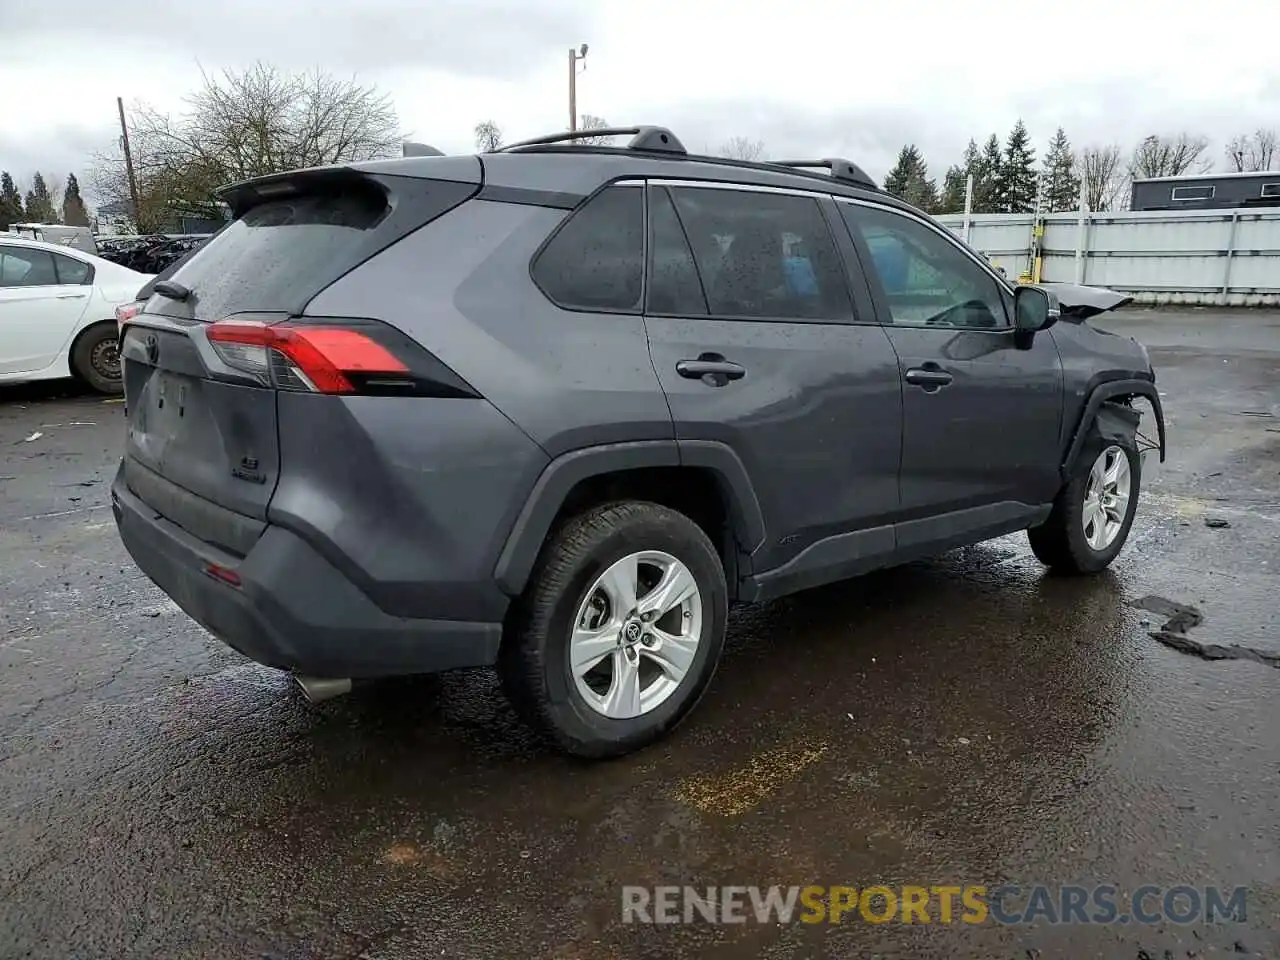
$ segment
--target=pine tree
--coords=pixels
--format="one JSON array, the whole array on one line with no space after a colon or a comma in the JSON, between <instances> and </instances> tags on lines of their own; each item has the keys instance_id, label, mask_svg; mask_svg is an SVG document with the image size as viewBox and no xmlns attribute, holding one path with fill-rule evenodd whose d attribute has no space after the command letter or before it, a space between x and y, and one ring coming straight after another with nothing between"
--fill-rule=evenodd
<instances>
[{"instance_id":1,"label":"pine tree","mask_svg":"<svg viewBox=\"0 0 1280 960\"><path fill-rule=\"evenodd\" d=\"M1030 137L1023 121L1019 119L1009 134L996 180L997 208L999 212L1018 213L1030 212L1034 209L1037 197L1038 177L1035 168L1035 152L1030 143Z\"/></svg>"},{"instance_id":2,"label":"pine tree","mask_svg":"<svg viewBox=\"0 0 1280 960\"><path fill-rule=\"evenodd\" d=\"M24 222L24 209L22 199L11 175L8 171L2 171L0 175L0 231L7 230L13 223Z\"/></svg>"},{"instance_id":3,"label":"pine tree","mask_svg":"<svg viewBox=\"0 0 1280 960\"><path fill-rule=\"evenodd\" d=\"M884 187L886 191L927 212L935 211L938 203L936 182L928 177L927 167L915 145L909 144L903 147L894 166L886 177Z\"/></svg>"},{"instance_id":4,"label":"pine tree","mask_svg":"<svg viewBox=\"0 0 1280 960\"><path fill-rule=\"evenodd\" d=\"M973 213L1001 212L998 180L1003 161L999 138L993 132L986 142L980 154L976 155L972 172L974 179Z\"/></svg>"},{"instance_id":5,"label":"pine tree","mask_svg":"<svg viewBox=\"0 0 1280 960\"><path fill-rule=\"evenodd\" d=\"M1075 169L1075 158L1064 130L1060 126L1050 142L1044 162L1043 178L1045 211L1050 212L1064 212L1077 210L1081 183Z\"/></svg>"},{"instance_id":6,"label":"pine tree","mask_svg":"<svg viewBox=\"0 0 1280 960\"><path fill-rule=\"evenodd\" d=\"M82 197L76 176L72 173L68 175L67 185L64 192L62 214L62 222L67 225L74 226L90 226L90 221L88 212Z\"/></svg>"},{"instance_id":7,"label":"pine tree","mask_svg":"<svg viewBox=\"0 0 1280 960\"><path fill-rule=\"evenodd\" d=\"M963 165L954 165L947 170L938 204L938 213L944 214L953 213L962 213L964 209L968 173Z\"/></svg>"},{"instance_id":8,"label":"pine tree","mask_svg":"<svg viewBox=\"0 0 1280 960\"><path fill-rule=\"evenodd\" d=\"M32 181L32 187L26 194L26 216L30 222L39 223L49 223L55 221L55 216L49 191L45 180L40 172L35 172Z\"/></svg>"},{"instance_id":9,"label":"pine tree","mask_svg":"<svg viewBox=\"0 0 1280 960\"><path fill-rule=\"evenodd\" d=\"M919 153L913 145L904 145L901 149L895 164L886 177L884 183L885 191L900 198L905 196L908 183L914 171L914 167L919 161Z\"/></svg>"}]
</instances>

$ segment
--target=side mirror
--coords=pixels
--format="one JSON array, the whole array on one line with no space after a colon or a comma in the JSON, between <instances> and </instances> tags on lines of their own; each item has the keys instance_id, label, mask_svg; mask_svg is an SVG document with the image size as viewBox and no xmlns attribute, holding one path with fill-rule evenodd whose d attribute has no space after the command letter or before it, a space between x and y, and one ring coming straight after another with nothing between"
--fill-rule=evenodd
<instances>
[{"instance_id":1,"label":"side mirror","mask_svg":"<svg viewBox=\"0 0 1280 960\"><path fill-rule=\"evenodd\" d=\"M1060 319L1061 311L1058 297L1053 293L1037 286L1021 285L1014 290L1015 320L1015 328L1020 334L1029 335L1048 328Z\"/></svg>"}]
</instances>

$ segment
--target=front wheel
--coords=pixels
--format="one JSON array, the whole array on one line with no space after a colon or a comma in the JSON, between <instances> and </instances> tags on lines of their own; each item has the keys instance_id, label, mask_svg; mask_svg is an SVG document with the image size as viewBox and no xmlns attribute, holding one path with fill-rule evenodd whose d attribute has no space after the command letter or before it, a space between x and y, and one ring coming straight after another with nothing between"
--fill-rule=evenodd
<instances>
[{"instance_id":1,"label":"front wheel","mask_svg":"<svg viewBox=\"0 0 1280 960\"><path fill-rule=\"evenodd\" d=\"M571 754L595 759L631 752L663 736L693 708L713 676L723 644L727 618L727 591L722 563L706 534L688 516L649 502L621 502L594 508L568 521L547 544L498 661L506 695L524 718Z\"/></svg>"},{"instance_id":2,"label":"front wheel","mask_svg":"<svg viewBox=\"0 0 1280 960\"><path fill-rule=\"evenodd\" d=\"M1078 574L1099 572L1111 563L1123 547L1133 522L1139 495L1141 460L1136 446L1109 440L1092 444L1079 461L1080 467L1060 492L1045 523L1027 531L1032 551L1041 562L1058 572Z\"/></svg>"}]
</instances>

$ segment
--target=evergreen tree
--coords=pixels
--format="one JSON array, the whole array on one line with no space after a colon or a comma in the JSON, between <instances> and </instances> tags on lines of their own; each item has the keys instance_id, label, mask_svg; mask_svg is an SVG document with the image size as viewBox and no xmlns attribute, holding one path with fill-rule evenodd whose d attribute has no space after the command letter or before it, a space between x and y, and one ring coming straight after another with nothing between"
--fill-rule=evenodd
<instances>
[{"instance_id":1,"label":"evergreen tree","mask_svg":"<svg viewBox=\"0 0 1280 960\"><path fill-rule=\"evenodd\" d=\"M62 222L67 225L74 226L90 226L90 221L88 212L82 197L76 176L72 173L68 177L67 185L64 192L62 208Z\"/></svg>"},{"instance_id":2,"label":"evergreen tree","mask_svg":"<svg viewBox=\"0 0 1280 960\"><path fill-rule=\"evenodd\" d=\"M927 167L915 145L909 144L903 147L894 166L886 177L884 187L887 192L902 199L927 212L934 212L938 204L936 182L928 177Z\"/></svg>"},{"instance_id":3,"label":"evergreen tree","mask_svg":"<svg viewBox=\"0 0 1280 960\"><path fill-rule=\"evenodd\" d=\"M1064 212L1076 210L1079 202L1080 180L1075 169L1075 158L1064 130L1060 126L1050 142L1044 162L1043 178L1044 188L1044 203L1046 212Z\"/></svg>"},{"instance_id":4,"label":"evergreen tree","mask_svg":"<svg viewBox=\"0 0 1280 960\"><path fill-rule=\"evenodd\" d=\"M962 213L964 209L968 173L963 165L954 165L947 170L938 204L938 213L944 214L953 213Z\"/></svg>"},{"instance_id":5,"label":"evergreen tree","mask_svg":"<svg viewBox=\"0 0 1280 960\"><path fill-rule=\"evenodd\" d=\"M1001 212L998 181L1003 162L999 138L993 132L986 142L980 154L977 154L972 171L974 178L973 212L978 213Z\"/></svg>"},{"instance_id":6,"label":"evergreen tree","mask_svg":"<svg viewBox=\"0 0 1280 960\"><path fill-rule=\"evenodd\" d=\"M31 189L26 194L26 216L30 222L39 223L49 223L55 220L51 197L45 180L40 172L36 172L33 177Z\"/></svg>"},{"instance_id":7,"label":"evergreen tree","mask_svg":"<svg viewBox=\"0 0 1280 960\"><path fill-rule=\"evenodd\" d=\"M997 208L999 212L1018 213L1030 212L1034 209L1037 197L1038 177L1035 168L1035 152L1030 143L1030 136L1023 122L1020 118L1009 134L996 180Z\"/></svg>"},{"instance_id":8,"label":"evergreen tree","mask_svg":"<svg viewBox=\"0 0 1280 960\"><path fill-rule=\"evenodd\" d=\"M24 209L22 199L9 172L4 170L0 175L0 231L7 230L13 223L24 222Z\"/></svg>"}]
</instances>

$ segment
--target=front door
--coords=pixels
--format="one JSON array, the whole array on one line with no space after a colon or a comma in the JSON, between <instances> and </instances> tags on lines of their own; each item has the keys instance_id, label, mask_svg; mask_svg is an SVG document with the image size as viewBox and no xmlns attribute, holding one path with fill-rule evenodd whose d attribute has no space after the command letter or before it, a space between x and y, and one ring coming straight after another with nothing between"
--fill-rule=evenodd
<instances>
[{"instance_id":1,"label":"front door","mask_svg":"<svg viewBox=\"0 0 1280 960\"><path fill-rule=\"evenodd\" d=\"M835 217L831 201L799 193L654 182L649 185L650 255L646 323L653 363L667 397L682 451L703 440L732 448L745 467L763 513L766 539L752 557L753 571L771 584L765 594L821 582L856 571L860 562L893 549L892 518L898 508L901 396L896 358L883 329L855 311L825 205Z\"/></svg>"},{"instance_id":2,"label":"front door","mask_svg":"<svg viewBox=\"0 0 1280 960\"><path fill-rule=\"evenodd\" d=\"M1038 334L1029 343L1016 341L1012 327L1012 296L991 271L945 231L921 218L883 206L841 201L839 207L859 249L878 309L898 356L903 392L902 523L899 529L900 547L924 540L961 539L975 529L1019 520L1019 514L1051 500L1058 489L1059 429L1062 412L1062 376L1060 359L1051 334Z\"/></svg>"},{"instance_id":3,"label":"front door","mask_svg":"<svg viewBox=\"0 0 1280 960\"><path fill-rule=\"evenodd\" d=\"M93 286L82 283L84 268L79 277L66 277L67 282L60 282L54 253L36 248L0 244L0 374L15 374L41 371L50 366L66 344L88 305ZM65 257L58 257L74 265L80 263Z\"/></svg>"}]
</instances>

